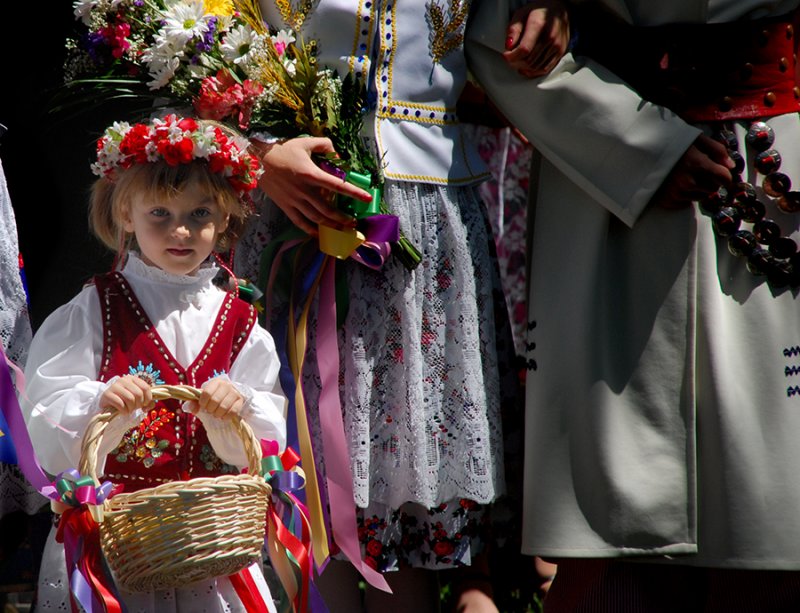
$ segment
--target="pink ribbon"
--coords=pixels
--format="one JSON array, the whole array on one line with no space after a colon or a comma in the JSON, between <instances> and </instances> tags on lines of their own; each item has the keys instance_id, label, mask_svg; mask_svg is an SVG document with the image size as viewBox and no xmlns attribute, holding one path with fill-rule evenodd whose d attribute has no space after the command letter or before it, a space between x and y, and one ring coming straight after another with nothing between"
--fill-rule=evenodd
<instances>
[{"instance_id":1,"label":"pink ribbon","mask_svg":"<svg viewBox=\"0 0 800 613\"><path fill-rule=\"evenodd\" d=\"M365 563L361 556L360 546L358 538L352 475L350 468L350 455L346 440L339 394L339 352L336 331L335 266L327 266L320 287L320 297L318 305L317 359L321 382L321 388L319 406L323 443L326 459L325 463L331 526L335 542L370 585L387 592L393 593L383 575Z\"/></svg>"}]
</instances>

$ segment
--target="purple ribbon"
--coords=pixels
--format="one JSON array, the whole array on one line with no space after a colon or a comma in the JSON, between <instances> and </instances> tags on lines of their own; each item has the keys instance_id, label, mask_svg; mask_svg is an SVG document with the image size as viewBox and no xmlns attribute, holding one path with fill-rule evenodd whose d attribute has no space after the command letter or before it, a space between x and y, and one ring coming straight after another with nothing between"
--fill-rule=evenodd
<instances>
[{"instance_id":1,"label":"purple ribbon","mask_svg":"<svg viewBox=\"0 0 800 613\"><path fill-rule=\"evenodd\" d=\"M18 466L29 483L43 495L49 498L58 499L58 493L38 462L17 398L15 389L11 378L10 371L12 365L0 345L0 354L3 363L0 367L0 408L10 430L9 435L16 451Z\"/></svg>"}]
</instances>

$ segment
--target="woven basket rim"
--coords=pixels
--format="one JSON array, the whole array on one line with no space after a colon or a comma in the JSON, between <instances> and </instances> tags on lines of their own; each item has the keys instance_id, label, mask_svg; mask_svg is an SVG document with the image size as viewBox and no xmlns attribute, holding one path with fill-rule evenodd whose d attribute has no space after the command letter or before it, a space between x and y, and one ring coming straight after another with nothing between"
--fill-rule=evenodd
<instances>
[{"instance_id":1,"label":"woven basket rim","mask_svg":"<svg viewBox=\"0 0 800 613\"><path fill-rule=\"evenodd\" d=\"M97 486L100 482L97 473L98 453L103 436L109 424L122 413L112 408L106 408L91 418L81 441L79 468L80 474L91 476ZM248 475L262 475L261 461L262 457L261 446L249 424L237 414L232 414L229 419L224 420L238 435L242 442L248 458ZM152 386L151 390L154 400L172 399L187 400L197 400L202 392L198 388L187 385L160 385Z\"/></svg>"}]
</instances>

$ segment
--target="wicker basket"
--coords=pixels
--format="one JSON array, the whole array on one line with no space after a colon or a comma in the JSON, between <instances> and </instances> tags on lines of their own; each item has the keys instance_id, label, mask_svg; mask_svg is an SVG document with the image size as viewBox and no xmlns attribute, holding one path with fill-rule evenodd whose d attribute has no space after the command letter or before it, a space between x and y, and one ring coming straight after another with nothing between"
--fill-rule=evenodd
<instances>
[{"instance_id":1,"label":"wicker basket","mask_svg":"<svg viewBox=\"0 0 800 613\"><path fill-rule=\"evenodd\" d=\"M151 590L172 588L215 577L233 574L260 559L265 535L265 523L271 489L261 475L261 448L249 425L237 417L230 422L242 439L249 461L248 473L172 482L130 493L117 494L103 503L104 519L99 525L102 550L120 588L129 592L147 592ZM79 471L99 483L96 472L98 447L107 426L117 414L114 410L101 412L92 419L82 441ZM162 386L152 387L154 399L176 398L183 400L197 399L201 391L188 386Z\"/></svg>"}]
</instances>

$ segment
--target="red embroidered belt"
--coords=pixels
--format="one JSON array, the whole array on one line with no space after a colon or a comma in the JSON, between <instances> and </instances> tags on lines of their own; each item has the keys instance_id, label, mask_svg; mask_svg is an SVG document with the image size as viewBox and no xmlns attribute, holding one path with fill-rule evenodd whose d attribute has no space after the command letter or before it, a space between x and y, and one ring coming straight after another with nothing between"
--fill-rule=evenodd
<instances>
[{"instance_id":1,"label":"red embroidered belt","mask_svg":"<svg viewBox=\"0 0 800 613\"><path fill-rule=\"evenodd\" d=\"M573 53L587 56L604 65L630 85L646 100L668 108L691 123L768 117L800 111L800 90L796 76L797 23L800 11L770 19L714 24L672 24L661 26L632 26L607 15L583 11L576 15L578 39Z\"/></svg>"}]
</instances>

